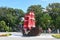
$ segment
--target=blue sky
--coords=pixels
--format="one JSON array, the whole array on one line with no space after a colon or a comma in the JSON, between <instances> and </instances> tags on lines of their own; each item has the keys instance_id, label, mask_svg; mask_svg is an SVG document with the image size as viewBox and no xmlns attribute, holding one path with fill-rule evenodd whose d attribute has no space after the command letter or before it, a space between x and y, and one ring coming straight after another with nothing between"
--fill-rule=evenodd
<instances>
[{"instance_id":1,"label":"blue sky","mask_svg":"<svg viewBox=\"0 0 60 40\"><path fill-rule=\"evenodd\" d=\"M26 12L27 8L32 5L37 5L38 4L45 8L49 3L56 3L54 2L58 3L56 2L60 3L60 0L0 0L0 7L8 7L21 9L25 12Z\"/></svg>"}]
</instances>

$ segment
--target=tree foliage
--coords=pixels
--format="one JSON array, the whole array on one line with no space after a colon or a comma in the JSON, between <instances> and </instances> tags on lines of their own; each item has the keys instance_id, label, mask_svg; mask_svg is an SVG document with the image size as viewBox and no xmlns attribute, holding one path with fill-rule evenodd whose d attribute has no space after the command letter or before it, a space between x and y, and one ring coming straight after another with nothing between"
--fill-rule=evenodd
<instances>
[{"instance_id":1,"label":"tree foliage","mask_svg":"<svg viewBox=\"0 0 60 40\"><path fill-rule=\"evenodd\" d=\"M32 10L33 10L35 14L36 26L36 27L40 27L39 26L43 28L44 29L48 28L49 27L53 28L51 27L55 26L53 27L57 29L58 28L60 28L59 25L60 27L60 3L52 3L48 5L45 9L47 9L47 12L45 12L43 11L43 7L40 5L32 5L28 7L27 12L27 13L31 11ZM21 21L21 17L25 17L23 16L25 15L23 10L19 9L8 8L6 7L0 7L0 31L17 31L18 29L18 24L22 24L24 22Z\"/></svg>"},{"instance_id":2,"label":"tree foliage","mask_svg":"<svg viewBox=\"0 0 60 40\"><path fill-rule=\"evenodd\" d=\"M0 21L3 21L1 20L5 21L6 25L8 26L8 24L10 28L11 26L12 30L12 31L16 29L17 30L16 26L17 27L16 25L20 24L18 23L21 22L20 18L24 16L24 14L23 10L19 9L16 9L4 7L0 7ZM7 28L8 28L8 27L7 27Z\"/></svg>"},{"instance_id":3,"label":"tree foliage","mask_svg":"<svg viewBox=\"0 0 60 40\"><path fill-rule=\"evenodd\" d=\"M11 31L11 28L9 28L9 26L6 25L5 21L0 21L0 30L1 32L6 32L7 30L8 32ZM9 30L10 29L10 30Z\"/></svg>"},{"instance_id":4,"label":"tree foliage","mask_svg":"<svg viewBox=\"0 0 60 40\"><path fill-rule=\"evenodd\" d=\"M48 29L46 28L50 27L51 22L51 18L48 13L47 13L43 14L44 15L40 18L41 20L40 19L41 23L42 24L40 24L43 29Z\"/></svg>"},{"instance_id":5,"label":"tree foliage","mask_svg":"<svg viewBox=\"0 0 60 40\"><path fill-rule=\"evenodd\" d=\"M58 21L59 19L57 18L60 18L59 15L60 17L60 3L51 3L53 4L49 4L47 8L48 12L51 17L53 21L53 26L54 24L55 28L59 28L58 25L59 24L60 24Z\"/></svg>"}]
</instances>

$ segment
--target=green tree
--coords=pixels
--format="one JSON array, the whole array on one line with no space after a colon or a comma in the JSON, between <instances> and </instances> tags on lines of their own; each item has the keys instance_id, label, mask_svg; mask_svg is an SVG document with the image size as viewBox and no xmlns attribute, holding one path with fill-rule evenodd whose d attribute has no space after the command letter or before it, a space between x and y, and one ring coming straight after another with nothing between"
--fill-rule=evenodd
<instances>
[{"instance_id":1,"label":"green tree","mask_svg":"<svg viewBox=\"0 0 60 40\"><path fill-rule=\"evenodd\" d=\"M20 18L24 16L24 14L23 10L19 9L16 9L4 7L0 7L0 21L4 20L6 23L6 25L10 25L8 26L11 27L15 32L17 30L17 26L15 25L17 25L21 22ZM9 23L10 24L8 24L8 23ZM16 30L15 31L15 29L16 29Z\"/></svg>"},{"instance_id":2,"label":"green tree","mask_svg":"<svg viewBox=\"0 0 60 40\"><path fill-rule=\"evenodd\" d=\"M44 14L43 15L40 19L41 19L41 24L40 24L43 28L44 29L48 29L46 28L50 27L51 21L52 23L51 18L48 13L46 13Z\"/></svg>"},{"instance_id":3,"label":"green tree","mask_svg":"<svg viewBox=\"0 0 60 40\"><path fill-rule=\"evenodd\" d=\"M5 22L6 21L0 21L0 31L4 32L8 31L8 32L11 31L11 27L9 31L9 25L8 27Z\"/></svg>"},{"instance_id":4,"label":"green tree","mask_svg":"<svg viewBox=\"0 0 60 40\"><path fill-rule=\"evenodd\" d=\"M55 28L60 29L60 17L59 15L56 19L56 25L57 27Z\"/></svg>"},{"instance_id":5,"label":"green tree","mask_svg":"<svg viewBox=\"0 0 60 40\"><path fill-rule=\"evenodd\" d=\"M53 4L49 4L46 9L47 9L49 14L51 17L53 21L53 25L56 27L57 27L56 24L57 23L59 22L55 22L58 20L56 20L59 15L60 17L60 3L51 3Z\"/></svg>"}]
</instances>

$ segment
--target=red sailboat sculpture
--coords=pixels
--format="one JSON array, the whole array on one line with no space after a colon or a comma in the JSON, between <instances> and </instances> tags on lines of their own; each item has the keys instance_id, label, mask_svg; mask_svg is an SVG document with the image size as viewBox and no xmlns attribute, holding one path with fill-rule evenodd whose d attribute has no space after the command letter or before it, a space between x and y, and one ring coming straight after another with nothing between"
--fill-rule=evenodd
<instances>
[{"instance_id":1,"label":"red sailboat sculpture","mask_svg":"<svg viewBox=\"0 0 60 40\"><path fill-rule=\"evenodd\" d=\"M33 36L37 36L40 32L39 28L35 26L35 16L33 11L31 11L25 15L24 20L23 31L24 29L23 34L24 35Z\"/></svg>"},{"instance_id":2,"label":"red sailboat sculpture","mask_svg":"<svg viewBox=\"0 0 60 40\"><path fill-rule=\"evenodd\" d=\"M31 11L25 15L24 20L24 29L29 29L30 31L32 27L35 27L35 16L33 11Z\"/></svg>"}]
</instances>

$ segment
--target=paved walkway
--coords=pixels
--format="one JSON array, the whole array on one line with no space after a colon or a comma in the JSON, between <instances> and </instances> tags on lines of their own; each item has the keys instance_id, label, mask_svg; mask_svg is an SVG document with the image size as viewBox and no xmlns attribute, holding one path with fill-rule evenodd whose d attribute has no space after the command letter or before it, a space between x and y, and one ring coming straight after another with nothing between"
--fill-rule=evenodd
<instances>
[{"instance_id":1,"label":"paved walkway","mask_svg":"<svg viewBox=\"0 0 60 40\"><path fill-rule=\"evenodd\" d=\"M44 33L40 34L39 36L34 36L34 37L32 37L32 38L55 38L51 36L52 34L44 34ZM15 33L15 34L13 34L12 36L9 36L9 37L23 37L21 33ZM31 37L30 38L31 38Z\"/></svg>"},{"instance_id":2,"label":"paved walkway","mask_svg":"<svg viewBox=\"0 0 60 40\"><path fill-rule=\"evenodd\" d=\"M44 34L44 33L40 35L40 38L55 38L51 36L53 34Z\"/></svg>"},{"instance_id":3,"label":"paved walkway","mask_svg":"<svg viewBox=\"0 0 60 40\"><path fill-rule=\"evenodd\" d=\"M15 33L17 32L11 34L14 34L12 36L4 37L0 37L0 40L60 40L60 39L57 39L51 36L53 34L41 34L40 36L28 37L23 37L21 33Z\"/></svg>"}]
</instances>

